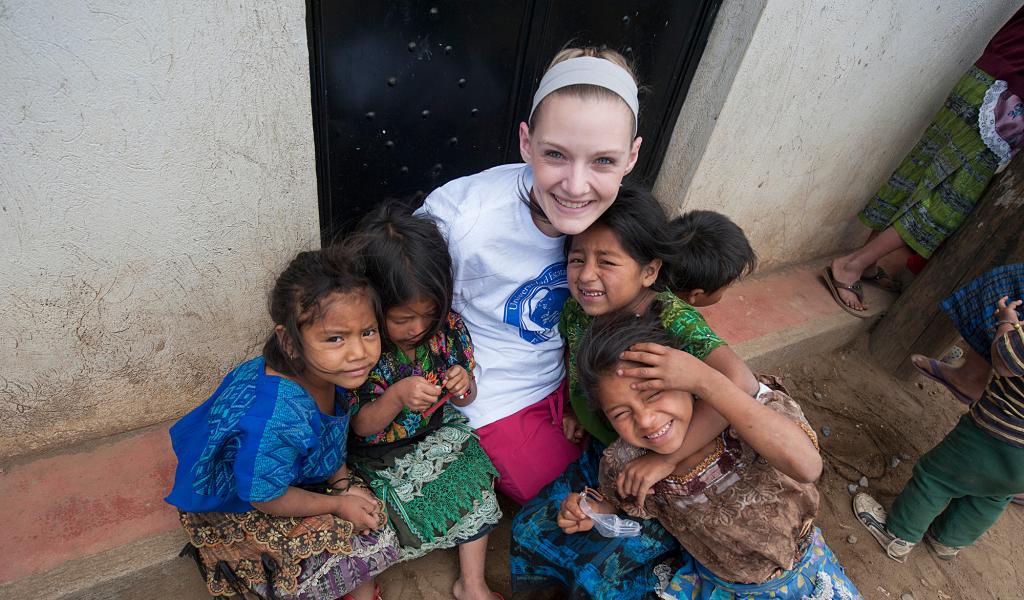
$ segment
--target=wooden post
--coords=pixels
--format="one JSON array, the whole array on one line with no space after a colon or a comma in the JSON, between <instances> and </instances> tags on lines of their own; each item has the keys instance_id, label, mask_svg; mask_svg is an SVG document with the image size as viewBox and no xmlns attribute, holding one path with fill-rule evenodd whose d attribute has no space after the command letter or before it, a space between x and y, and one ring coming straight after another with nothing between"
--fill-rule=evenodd
<instances>
[{"instance_id":1,"label":"wooden post","mask_svg":"<svg viewBox=\"0 0 1024 600\"><path fill-rule=\"evenodd\" d=\"M870 335L869 350L882 367L901 379L910 379L917 373L909 359L913 352L935 357L945 351L955 340L958 334L938 305L940 301L984 272L996 266L1024 261L1024 160L1017 157L1003 173L997 176L959 230L952 235L941 249L933 255L924 269L893 305Z\"/></svg>"}]
</instances>

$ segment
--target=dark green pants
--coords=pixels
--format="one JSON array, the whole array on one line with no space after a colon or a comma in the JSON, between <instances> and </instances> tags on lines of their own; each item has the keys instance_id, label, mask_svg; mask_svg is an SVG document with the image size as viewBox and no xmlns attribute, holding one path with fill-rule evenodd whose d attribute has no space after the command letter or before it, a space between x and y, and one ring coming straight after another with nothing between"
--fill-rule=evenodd
<instances>
[{"instance_id":1,"label":"dark green pants","mask_svg":"<svg viewBox=\"0 0 1024 600\"><path fill-rule=\"evenodd\" d=\"M913 470L913 476L893 505L887 520L887 527L892 534L911 542L920 542L927 530L942 544L957 547L970 545L998 519L1014 494L1024 492L1024 450L996 439L980 429L966 413L956 426L937 446L921 457Z\"/></svg>"}]
</instances>

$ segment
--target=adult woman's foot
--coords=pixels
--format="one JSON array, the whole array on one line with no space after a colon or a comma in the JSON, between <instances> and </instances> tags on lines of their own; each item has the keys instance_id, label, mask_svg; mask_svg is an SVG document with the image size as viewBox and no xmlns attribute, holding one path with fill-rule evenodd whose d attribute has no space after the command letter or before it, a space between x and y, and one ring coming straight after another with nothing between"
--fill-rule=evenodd
<instances>
[{"instance_id":1,"label":"adult woman's foot","mask_svg":"<svg viewBox=\"0 0 1024 600\"><path fill-rule=\"evenodd\" d=\"M895 293L901 293L903 286L901 280L893 274L889 273L880 266L876 265L873 269L869 267L861 276L862 282L870 283L884 290Z\"/></svg>"},{"instance_id":2,"label":"adult woman's foot","mask_svg":"<svg viewBox=\"0 0 1024 600\"><path fill-rule=\"evenodd\" d=\"M850 314L859 318L867 318L866 308L863 302L863 287L859 280L849 284L844 283L838 280L833 274L831 266L827 266L822 269L822 275L824 282L838 305L845 311ZM856 308L847 302L845 298L850 296L853 297L860 308Z\"/></svg>"},{"instance_id":3,"label":"adult woman's foot","mask_svg":"<svg viewBox=\"0 0 1024 600\"><path fill-rule=\"evenodd\" d=\"M961 381L962 379L959 375L959 370L938 360L918 354L914 354L909 358L916 370L926 377L942 385L962 403L969 406L980 397L984 389L973 389L970 383Z\"/></svg>"},{"instance_id":4,"label":"adult woman's foot","mask_svg":"<svg viewBox=\"0 0 1024 600\"><path fill-rule=\"evenodd\" d=\"M829 266L831 281L835 286L834 295L838 296L837 301L855 311L867 311L867 306L863 300L863 294L860 281L862 274L865 269L860 267L851 260L849 256L841 256L832 260Z\"/></svg>"}]
</instances>

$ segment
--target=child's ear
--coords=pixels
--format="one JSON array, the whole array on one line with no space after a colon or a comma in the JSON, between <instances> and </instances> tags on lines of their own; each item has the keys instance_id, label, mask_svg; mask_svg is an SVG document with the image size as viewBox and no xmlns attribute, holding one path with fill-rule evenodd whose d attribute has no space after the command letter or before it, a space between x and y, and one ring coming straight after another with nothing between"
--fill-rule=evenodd
<instances>
[{"instance_id":1,"label":"child's ear","mask_svg":"<svg viewBox=\"0 0 1024 600\"><path fill-rule=\"evenodd\" d=\"M686 302L692 306L697 306L706 293L702 288L697 288L695 289L686 291L679 294Z\"/></svg>"},{"instance_id":2,"label":"child's ear","mask_svg":"<svg viewBox=\"0 0 1024 600\"><path fill-rule=\"evenodd\" d=\"M662 263L661 259L656 258L643 267L642 272L642 282L645 287L649 287L655 283L658 277Z\"/></svg>"},{"instance_id":3,"label":"child's ear","mask_svg":"<svg viewBox=\"0 0 1024 600\"><path fill-rule=\"evenodd\" d=\"M279 346L284 354L290 358L295 359L295 348L290 336L287 333L283 325L277 324L279 325L275 325L274 332Z\"/></svg>"}]
</instances>

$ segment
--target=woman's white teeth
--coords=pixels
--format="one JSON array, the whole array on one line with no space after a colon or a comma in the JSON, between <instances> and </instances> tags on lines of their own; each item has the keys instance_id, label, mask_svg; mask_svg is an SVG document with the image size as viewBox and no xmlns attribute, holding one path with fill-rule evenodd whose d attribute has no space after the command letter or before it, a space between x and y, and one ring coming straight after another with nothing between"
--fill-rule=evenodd
<instances>
[{"instance_id":1,"label":"woman's white teeth","mask_svg":"<svg viewBox=\"0 0 1024 600\"><path fill-rule=\"evenodd\" d=\"M670 428L672 424L672 420L670 420L661 428L657 431L644 437L648 439L655 439L660 437L667 433Z\"/></svg>"},{"instance_id":2,"label":"woman's white teeth","mask_svg":"<svg viewBox=\"0 0 1024 600\"><path fill-rule=\"evenodd\" d=\"M581 208L589 204L589 201L585 201L575 202L566 200L555 196L556 201L563 206L572 209Z\"/></svg>"}]
</instances>

